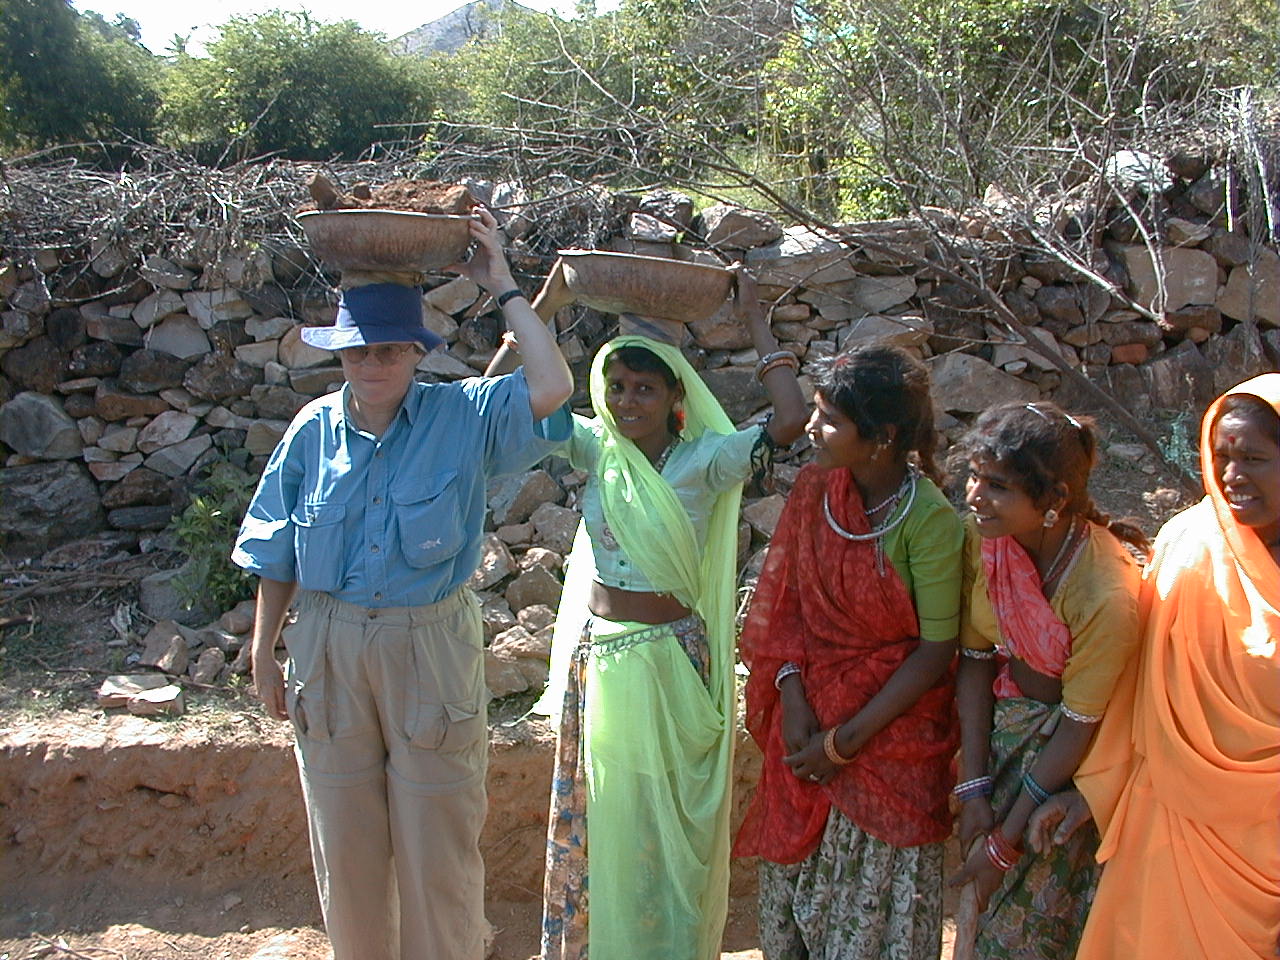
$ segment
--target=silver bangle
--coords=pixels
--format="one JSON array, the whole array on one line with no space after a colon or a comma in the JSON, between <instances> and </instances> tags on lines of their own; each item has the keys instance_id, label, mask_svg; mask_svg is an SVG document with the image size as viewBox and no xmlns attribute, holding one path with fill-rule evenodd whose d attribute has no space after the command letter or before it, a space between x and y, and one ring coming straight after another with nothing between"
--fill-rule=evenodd
<instances>
[{"instance_id":1,"label":"silver bangle","mask_svg":"<svg viewBox=\"0 0 1280 960\"><path fill-rule=\"evenodd\" d=\"M997 658L997 652L995 649L985 650L981 650L961 647L961 652L963 656L977 660L991 660Z\"/></svg>"},{"instance_id":2,"label":"silver bangle","mask_svg":"<svg viewBox=\"0 0 1280 960\"><path fill-rule=\"evenodd\" d=\"M781 691L781 685L783 680L790 676L800 674L801 670L798 664L787 660L778 670L775 676L774 683L775 689Z\"/></svg>"},{"instance_id":3,"label":"silver bangle","mask_svg":"<svg viewBox=\"0 0 1280 960\"><path fill-rule=\"evenodd\" d=\"M1100 715L1094 716L1077 713L1069 708L1064 704L1060 704L1062 715L1076 722L1084 724L1095 724L1101 722L1104 716Z\"/></svg>"}]
</instances>

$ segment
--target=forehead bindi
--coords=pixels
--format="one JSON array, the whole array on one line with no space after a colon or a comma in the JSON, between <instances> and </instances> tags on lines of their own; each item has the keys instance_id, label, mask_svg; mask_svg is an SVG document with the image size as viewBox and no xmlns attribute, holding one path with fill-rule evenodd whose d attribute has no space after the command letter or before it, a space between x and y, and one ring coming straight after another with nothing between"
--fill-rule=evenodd
<instances>
[{"instance_id":1,"label":"forehead bindi","mask_svg":"<svg viewBox=\"0 0 1280 960\"><path fill-rule=\"evenodd\" d=\"M1251 451L1280 450L1280 437L1274 435L1274 431L1265 429L1252 417L1233 411L1223 416L1219 421L1215 430L1214 445L1215 451L1223 453L1242 453Z\"/></svg>"}]
</instances>

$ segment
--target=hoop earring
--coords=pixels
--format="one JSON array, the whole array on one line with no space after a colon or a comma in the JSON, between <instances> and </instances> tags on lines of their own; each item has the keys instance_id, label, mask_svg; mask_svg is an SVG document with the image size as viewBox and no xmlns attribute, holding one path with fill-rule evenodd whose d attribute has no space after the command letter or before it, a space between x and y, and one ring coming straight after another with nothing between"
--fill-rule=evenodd
<instances>
[{"instance_id":1,"label":"hoop earring","mask_svg":"<svg viewBox=\"0 0 1280 960\"><path fill-rule=\"evenodd\" d=\"M1050 528L1055 525L1059 518L1059 514L1057 510L1053 508L1050 508L1044 512L1043 527Z\"/></svg>"}]
</instances>

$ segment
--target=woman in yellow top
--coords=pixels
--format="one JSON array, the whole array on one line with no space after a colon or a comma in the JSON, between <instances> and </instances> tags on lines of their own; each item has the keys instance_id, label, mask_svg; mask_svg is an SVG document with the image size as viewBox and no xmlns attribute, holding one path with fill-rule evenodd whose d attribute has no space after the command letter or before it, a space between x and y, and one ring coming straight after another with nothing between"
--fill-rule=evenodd
<instances>
[{"instance_id":1,"label":"woman in yellow top","mask_svg":"<svg viewBox=\"0 0 1280 960\"><path fill-rule=\"evenodd\" d=\"M1103 835L1098 857L1106 866L1077 956L1082 960L1258 960L1277 956L1280 926L1280 373L1269 373L1238 385L1211 405L1202 423L1200 451L1206 498L1169 521L1158 536L1140 597L1143 631L1140 653L1121 683L1097 739L1076 778Z\"/></svg>"},{"instance_id":2,"label":"woman in yellow top","mask_svg":"<svg viewBox=\"0 0 1280 960\"><path fill-rule=\"evenodd\" d=\"M966 496L968 515L957 695L962 737L960 781L954 792L961 802L960 840L969 857L956 882L974 881L984 914L978 919L977 955L984 958L1043 960L1072 957L1096 881L1096 833L1082 830L1069 844L1025 857L1020 844L1029 815L1052 794L1069 784L1109 703L1113 688L1136 647L1139 572L1122 540L1146 550L1146 540L1137 529L1103 518L1089 497L1088 478L1097 454L1093 425L1049 403L1001 405L981 416L963 446L969 462Z\"/></svg>"}]
</instances>

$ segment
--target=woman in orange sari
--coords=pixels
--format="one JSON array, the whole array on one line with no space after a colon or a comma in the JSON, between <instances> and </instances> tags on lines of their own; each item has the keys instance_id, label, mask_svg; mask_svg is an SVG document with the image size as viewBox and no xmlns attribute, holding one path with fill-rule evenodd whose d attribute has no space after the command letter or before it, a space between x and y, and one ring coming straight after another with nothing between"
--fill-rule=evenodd
<instances>
[{"instance_id":1,"label":"woman in orange sari","mask_svg":"<svg viewBox=\"0 0 1280 960\"><path fill-rule=\"evenodd\" d=\"M1081 960L1258 960L1277 956L1280 921L1280 374L1269 373L1238 385L1211 405L1202 422L1200 452L1207 497L1169 521L1159 534L1142 590L1143 643L1139 654L1117 692L1096 741L1076 777L1103 835L1098 857L1106 865L1077 956Z\"/></svg>"}]
</instances>

